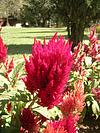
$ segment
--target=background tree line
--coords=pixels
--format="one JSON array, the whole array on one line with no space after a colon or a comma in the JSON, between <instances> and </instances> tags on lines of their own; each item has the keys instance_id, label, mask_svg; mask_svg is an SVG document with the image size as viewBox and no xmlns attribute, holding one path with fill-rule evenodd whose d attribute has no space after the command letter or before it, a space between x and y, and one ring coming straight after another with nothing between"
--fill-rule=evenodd
<instances>
[{"instance_id":1,"label":"background tree line","mask_svg":"<svg viewBox=\"0 0 100 133\"><path fill-rule=\"evenodd\" d=\"M57 26L62 25L67 27L68 35L74 43L73 48L76 44L77 45L78 42L83 40L84 32L85 28L90 25L91 22L95 22L98 20L100 20L100 0L1 0L0 3L0 16L6 17L8 22L8 18L11 16L15 18L23 24L25 24L27 21L29 24L29 26L44 27L50 27L52 24L53 26L55 25Z\"/></svg>"}]
</instances>

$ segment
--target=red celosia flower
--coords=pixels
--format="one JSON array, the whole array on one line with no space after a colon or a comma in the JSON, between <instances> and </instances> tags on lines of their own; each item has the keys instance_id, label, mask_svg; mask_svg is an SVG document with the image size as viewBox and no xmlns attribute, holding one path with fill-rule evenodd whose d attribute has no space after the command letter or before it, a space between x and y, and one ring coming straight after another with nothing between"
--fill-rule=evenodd
<instances>
[{"instance_id":1,"label":"red celosia flower","mask_svg":"<svg viewBox=\"0 0 100 133\"><path fill-rule=\"evenodd\" d=\"M44 129L43 133L69 133L63 129L65 128L60 126L55 129L51 123L48 123L46 127L46 129Z\"/></svg>"},{"instance_id":2,"label":"red celosia flower","mask_svg":"<svg viewBox=\"0 0 100 133\"><path fill-rule=\"evenodd\" d=\"M83 108L84 108L85 102L84 89L83 84L81 80L80 80L74 83L74 90L68 93L64 93L66 94L64 95L62 105L61 103L60 108L64 116L68 115L68 114L72 113L76 114L82 112Z\"/></svg>"},{"instance_id":3,"label":"red celosia flower","mask_svg":"<svg viewBox=\"0 0 100 133\"><path fill-rule=\"evenodd\" d=\"M100 54L100 45L98 43L97 34L96 36L96 31L95 27L93 27L90 29L89 42L90 40L90 45L82 44L81 46L80 42L74 49L73 58L74 61L73 62L72 70L75 71L80 72L78 73L82 75L82 69L84 69L83 63L85 59L86 56L88 56L92 57L92 62L97 61L99 61L100 59L99 52Z\"/></svg>"},{"instance_id":4,"label":"red celosia flower","mask_svg":"<svg viewBox=\"0 0 100 133\"><path fill-rule=\"evenodd\" d=\"M42 132L45 133L76 133L77 131L76 126L78 119L77 119L72 115L70 114L67 116L68 117L61 120L48 123L46 129Z\"/></svg>"},{"instance_id":5,"label":"red celosia flower","mask_svg":"<svg viewBox=\"0 0 100 133\"><path fill-rule=\"evenodd\" d=\"M74 48L74 58L78 57L80 52L81 44L82 43L77 43L79 44L75 47Z\"/></svg>"},{"instance_id":6,"label":"red celosia flower","mask_svg":"<svg viewBox=\"0 0 100 133\"><path fill-rule=\"evenodd\" d=\"M39 125L37 117L32 113L30 109L26 108L24 108L21 113L20 120L21 126L21 130L20 128L21 132L29 131L27 132L29 133L38 133L39 129Z\"/></svg>"},{"instance_id":7,"label":"red celosia flower","mask_svg":"<svg viewBox=\"0 0 100 133\"><path fill-rule=\"evenodd\" d=\"M5 65L5 70L6 68L4 75L5 73L5 77L9 80L9 76L8 78L9 73L13 70L14 66L14 64L13 57L9 63L8 60L6 61L4 65Z\"/></svg>"},{"instance_id":8,"label":"red celosia flower","mask_svg":"<svg viewBox=\"0 0 100 133\"><path fill-rule=\"evenodd\" d=\"M83 49L87 56L88 52L89 54L89 50L90 50L88 45L84 44L83 47Z\"/></svg>"},{"instance_id":9,"label":"red celosia flower","mask_svg":"<svg viewBox=\"0 0 100 133\"><path fill-rule=\"evenodd\" d=\"M93 87L92 92L95 96L97 101L100 103L100 88L94 88Z\"/></svg>"},{"instance_id":10,"label":"red celosia flower","mask_svg":"<svg viewBox=\"0 0 100 133\"><path fill-rule=\"evenodd\" d=\"M7 55L7 49L4 43L3 42L2 38L0 36L0 63L4 62L2 63L4 63L6 59Z\"/></svg>"},{"instance_id":11,"label":"red celosia flower","mask_svg":"<svg viewBox=\"0 0 100 133\"><path fill-rule=\"evenodd\" d=\"M66 129L68 133L77 133L77 128L76 127L78 119L79 121L79 116L78 115L76 116L71 115L73 114L69 114L67 118L63 121L65 121L64 128L65 126L65 131Z\"/></svg>"},{"instance_id":12,"label":"red celosia flower","mask_svg":"<svg viewBox=\"0 0 100 133\"><path fill-rule=\"evenodd\" d=\"M90 31L89 40L91 44L95 44L99 41L98 40L96 33L96 28L95 27L91 27Z\"/></svg>"},{"instance_id":13,"label":"red celosia flower","mask_svg":"<svg viewBox=\"0 0 100 133\"><path fill-rule=\"evenodd\" d=\"M39 118L37 119L39 119L41 123L43 123L47 120L49 119L47 118L41 114L39 114Z\"/></svg>"},{"instance_id":14,"label":"red celosia flower","mask_svg":"<svg viewBox=\"0 0 100 133\"><path fill-rule=\"evenodd\" d=\"M65 116L74 111L75 109L75 95L74 97L73 93L70 92L64 95L62 105L61 103L60 108L64 116Z\"/></svg>"},{"instance_id":15,"label":"red celosia flower","mask_svg":"<svg viewBox=\"0 0 100 133\"><path fill-rule=\"evenodd\" d=\"M29 60L30 61L25 60L26 63L25 66L27 74L27 76L23 79L25 83L27 88L32 94L35 92L37 92L39 99L39 104L40 104L49 108L51 108L55 105L58 105L62 96L62 92L64 91L64 87L68 79L71 67L72 61L72 57L70 52L71 48L71 45L69 41L66 43L63 37L59 37L61 38L59 40L56 34L55 34L53 38L48 42L48 44L47 46L45 42L43 47L41 43L41 42L35 40L34 44L32 48L32 55Z\"/></svg>"},{"instance_id":16,"label":"red celosia flower","mask_svg":"<svg viewBox=\"0 0 100 133\"><path fill-rule=\"evenodd\" d=\"M14 66L14 64L13 57L7 67L7 73L9 73L13 70Z\"/></svg>"},{"instance_id":17,"label":"red celosia flower","mask_svg":"<svg viewBox=\"0 0 100 133\"><path fill-rule=\"evenodd\" d=\"M90 30L89 40L90 42L90 47L88 53L94 60L99 53L99 49L100 50L98 42L98 38L96 34L96 28L94 27L93 26Z\"/></svg>"},{"instance_id":18,"label":"red celosia flower","mask_svg":"<svg viewBox=\"0 0 100 133\"><path fill-rule=\"evenodd\" d=\"M11 102L8 102L7 105L7 109L8 113L10 113L12 109L12 107Z\"/></svg>"},{"instance_id":19,"label":"red celosia flower","mask_svg":"<svg viewBox=\"0 0 100 133\"><path fill-rule=\"evenodd\" d=\"M100 62L100 54L97 54L95 58L97 62Z\"/></svg>"},{"instance_id":20,"label":"red celosia flower","mask_svg":"<svg viewBox=\"0 0 100 133\"><path fill-rule=\"evenodd\" d=\"M73 57L73 61L72 70L75 71L79 72L81 75L82 69L82 64L85 59L86 54L83 52L82 53L82 49L83 51L82 46L80 42L74 49Z\"/></svg>"}]
</instances>

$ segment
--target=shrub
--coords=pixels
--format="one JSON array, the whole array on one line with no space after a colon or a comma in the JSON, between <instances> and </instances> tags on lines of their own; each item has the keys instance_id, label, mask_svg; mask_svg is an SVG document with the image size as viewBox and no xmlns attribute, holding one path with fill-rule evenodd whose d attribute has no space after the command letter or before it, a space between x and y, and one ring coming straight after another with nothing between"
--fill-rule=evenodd
<instances>
[{"instance_id":1,"label":"shrub","mask_svg":"<svg viewBox=\"0 0 100 133\"><path fill-rule=\"evenodd\" d=\"M100 25L99 23L96 27L96 32L99 33L100 33Z\"/></svg>"}]
</instances>

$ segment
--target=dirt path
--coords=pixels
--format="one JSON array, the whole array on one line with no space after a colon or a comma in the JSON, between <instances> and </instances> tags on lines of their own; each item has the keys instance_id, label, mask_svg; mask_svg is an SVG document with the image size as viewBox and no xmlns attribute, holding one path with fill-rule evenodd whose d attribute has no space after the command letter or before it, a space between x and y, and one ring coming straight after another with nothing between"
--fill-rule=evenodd
<instances>
[{"instance_id":1,"label":"dirt path","mask_svg":"<svg viewBox=\"0 0 100 133\"><path fill-rule=\"evenodd\" d=\"M87 118L86 120L86 117L80 127L79 133L100 133L100 119L99 117L96 121L94 118Z\"/></svg>"}]
</instances>

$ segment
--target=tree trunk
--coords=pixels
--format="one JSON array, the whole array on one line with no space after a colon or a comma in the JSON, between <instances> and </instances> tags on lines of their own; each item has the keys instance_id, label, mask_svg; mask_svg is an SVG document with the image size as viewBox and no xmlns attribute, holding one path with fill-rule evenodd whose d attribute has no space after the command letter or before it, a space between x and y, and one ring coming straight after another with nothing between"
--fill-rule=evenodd
<instances>
[{"instance_id":1,"label":"tree trunk","mask_svg":"<svg viewBox=\"0 0 100 133\"><path fill-rule=\"evenodd\" d=\"M46 26L46 19L44 17L42 20L41 26L44 27Z\"/></svg>"},{"instance_id":2,"label":"tree trunk","mask_svg":"<svg viewBox=\"0 0 100 133\"><path fill-rule=\"evenodd\" d=\"M78 23L80 24L74 23L72 23L71 26L71 41L73 41L72 50L73 52L74 47L78 45L78 43L83 41L84 33L84 31L85 27L84 29L85 25L84 27L83 23Z\"/></svg>"},{"instance_id":3,"label":"tree trunk","mask_svg":"<svg viewBox=\"0 0 100 133\"><path fill-rule=\"evenodd\" d=\"M8 16L7 17L7 24L5 25L10 26Z\"/></svg>"},{"instance_id":4,"label":"tree trunk","mask_svg":"<svg viewBox=\"0 0 100 133\"><path fill-rule=\"evenodd\" d=\"M71 36L71 30L69 24L67 26L68 38L72 37Z\"/></svg>"}]
</instances>

